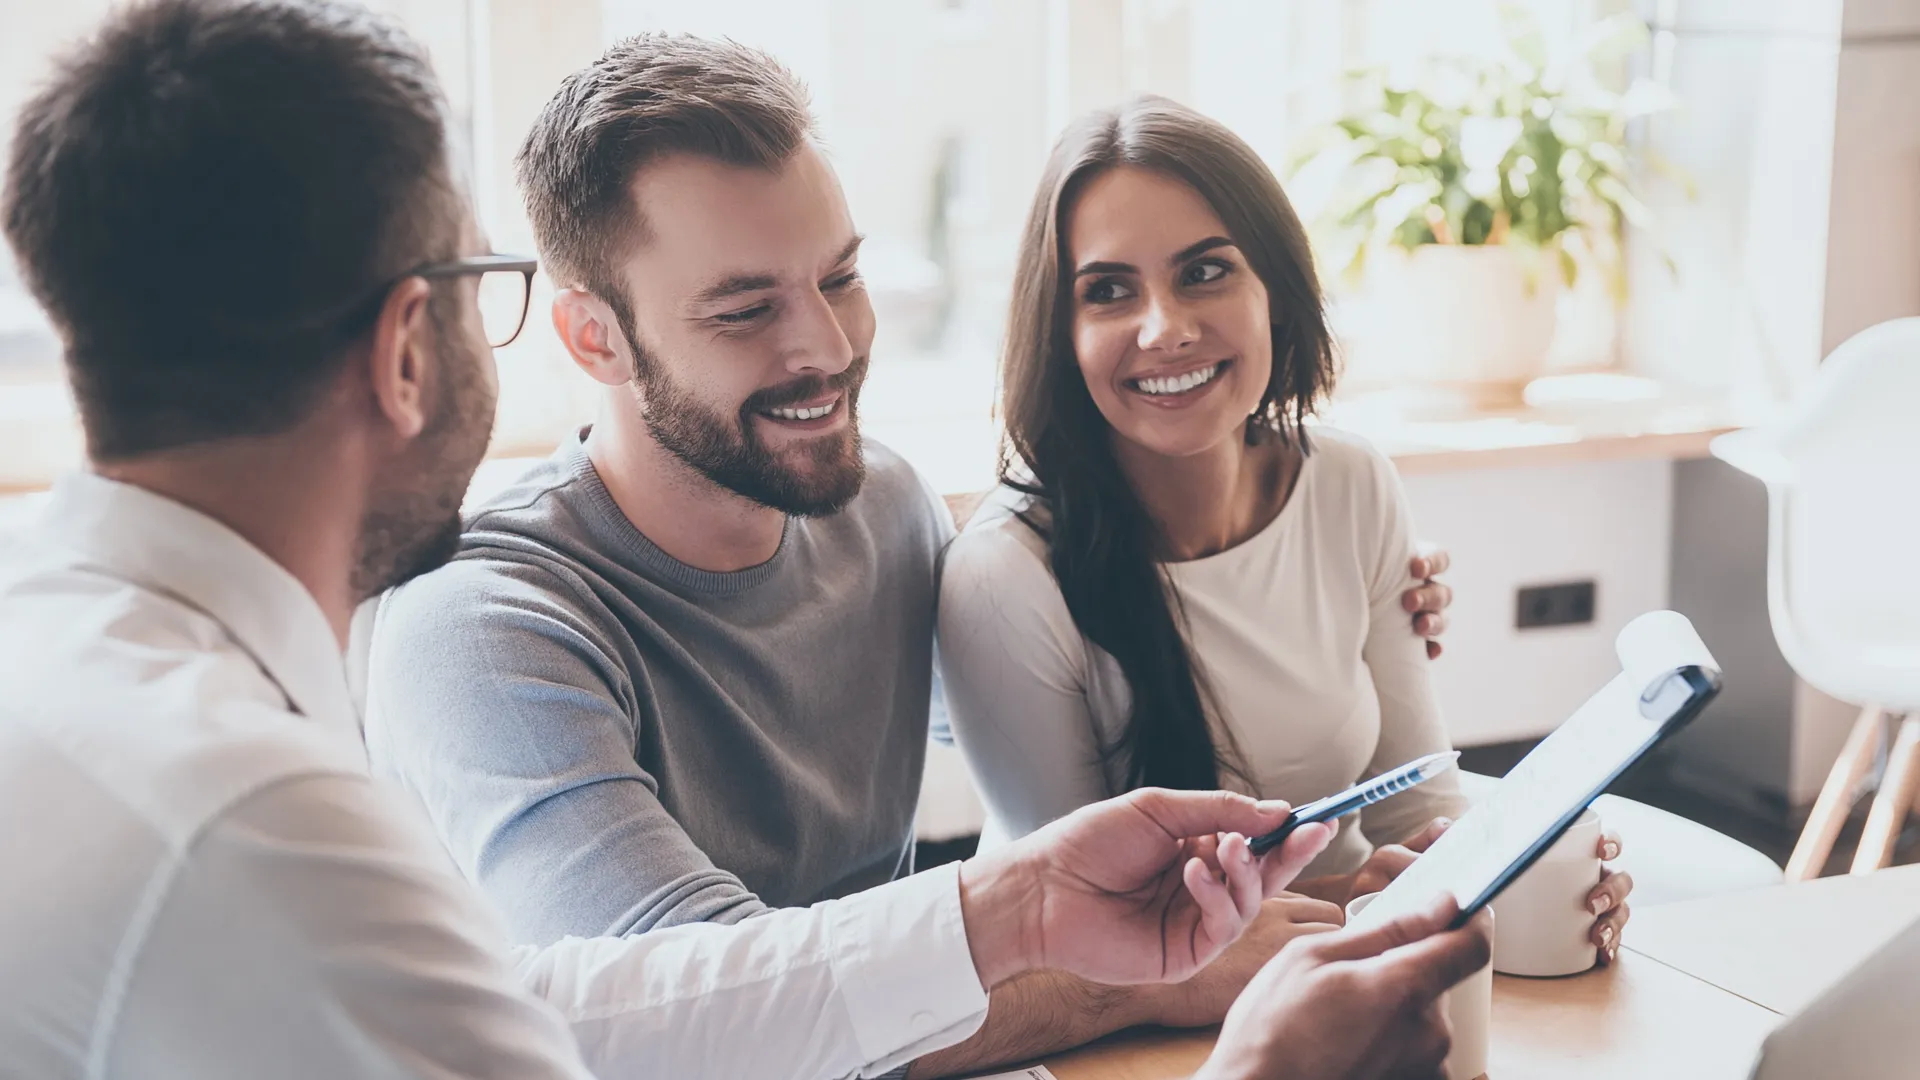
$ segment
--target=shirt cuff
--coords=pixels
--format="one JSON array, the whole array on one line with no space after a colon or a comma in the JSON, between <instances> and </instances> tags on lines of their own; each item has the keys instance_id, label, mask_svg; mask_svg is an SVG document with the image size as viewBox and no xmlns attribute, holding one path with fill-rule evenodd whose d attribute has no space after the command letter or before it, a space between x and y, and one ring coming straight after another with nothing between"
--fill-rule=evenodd
<instances>
[{"instance_id":1,"label":"shirt cuff","mask_svg":"<svg viewBox=\"0 0 1920 1080\"><path fill-rule=\"evenodd\" d=\"M972 958L961 910L958 863L950 863L836 902L830 925L830 962L870 1076L883 1073L926 1054L964 1040L984 1022L988 1000Z\"/></svg>"}]
</instances>

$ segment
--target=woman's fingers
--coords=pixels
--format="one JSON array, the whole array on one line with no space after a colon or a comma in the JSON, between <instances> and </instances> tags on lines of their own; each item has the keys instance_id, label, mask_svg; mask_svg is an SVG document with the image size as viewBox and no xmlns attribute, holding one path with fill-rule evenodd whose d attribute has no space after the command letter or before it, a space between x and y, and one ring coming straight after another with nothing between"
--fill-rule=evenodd
<instances>
[{"instance_id":1,"label":"woman's fingers","mask_svg":"<svg viewBox=\"0 0 1920 1080\"><path fill-rule=\"evenodd\" d=\"M1349 900L1382 890L1419 857L1417 853L1402 845L1386 845L1375 850L1356 875Z\"/></svg>"},{"instance_id":2,"label":"woman's fingers","mask_svg":"<svg viewBox=\"0 0 1920 1080\"><path fill-rule=\"evenodd\" d=\"M1431 582L1405 591L1402 597L1403 608L1410 614L1420 612L1439 614L1445 611L1452 603L1453 595L1450 587L1441 582Z\"/></svg>"},{"instance_id":3,"label":"woman's fingers","mask_svg":"<svg viewBox=\"0 0 1920 1080\"><path fill-rule=\"evenodd\" d=\"M1602 880L1589 895L1589 909L1597 917L1591 931L1591 941L1599 949L1601 962L1611 963L1617 953L1625 925L1630 915L1630 908L1627 902L1633 884L1631 875L1624 872L1606 871Z\"/></svg>"},{"instance_id":4,"label":"woman's fingers","mask_svg":"<svg viewBox=\"0 0 1920 1080\"><path fill-rule=\"evenodd\" d=\"M1611 963L1615 957L1620 944L1625 925L1630 917L1630 905L1623 904L1612 909L1595 924L1590 938L1599 950L1601 962Z\"/></svg>"},{"instance_id":5,"label":"woman's fingers","mask_svg":"<svg viewBox=\"0 0 1920 1080\"><path fill-rule=\"evenodd\" d=\"M1293 894L1268 901L1284 910L1288 921L1296 925L1315 924L1328 924L1336 927L1344 923L1344 910L1340 905L1314 897Z\"/></svg>"},{"instance_id":6,"label":"woman's fingers","mask_svg":"<svg viewBox=\"0 0 1920 1080\"><path fill-rule=\"evenodd\" d=\"M1604 871L1602 879L1588 895L1588 909L1597 917L1624 904L1633 887L1633 878L1624 871Z\"/></svg>"},{"instance_id":7,"label":"woman's fingers","mask_svg":"<svg viewBox=\"0 0 1920 1080\"><path fill-rule=\"evenodd\" d=\"M1396 878L1454 824L1450 818L1440 817L1432 820L1422 831L1401 844L1378 847L1355 876L1351 896L1356 897L1380 890Z\"/></svg>"},{"instance_id":8,"label":"woman's fingers","mask_svg":"<svg viewBox=\"0 0 1920 1080\"><path fill-rule=\"evenodd\" d=\"M1600 840L1598 855L1604 861L1612 861L1618 858L1622 849L1621 838L1617 832L1608 831L1603 834Z\"/></svg>"},{"instance_id":9,"label":"woman's fingers","mask_svg":"<svg viewBox=\"0 0 1920 1080\"><path fill-rule=\"evenodd\" d=\"M1421 832L1404 842L1402 846L1416 853L1423 853L1451 827L1453 820L1447 817L1436 817Z\"/></svg>"},{"instance_id":10,"label":"woman's fingers","mask_svg":"<svg viewBox=\"0 0 1920 1080\"><path fill-rule=\"evenodd\" d=\"M1421 544L1418 553L1410 562L1410 576L1422 580L1435 577L1446 572L1450 565L1450 556L1447 551L1428 544Z\"/></svg>"}]
</instances>

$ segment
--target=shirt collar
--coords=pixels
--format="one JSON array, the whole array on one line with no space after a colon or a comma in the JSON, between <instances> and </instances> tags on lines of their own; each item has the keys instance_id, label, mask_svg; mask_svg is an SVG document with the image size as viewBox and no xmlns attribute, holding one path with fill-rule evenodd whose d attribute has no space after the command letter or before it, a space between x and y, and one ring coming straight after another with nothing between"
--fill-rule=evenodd
<instances>
[{"instance_id":1,"label":"shirt collar","mask_svg":"<svg viewBox=\"0 0 1920 1080\"><path fill-rule=\"evenodd\" d=\"M83 472L61 478L40 522L49 537L82 555L95 569L198 609L215 619L289 699L289 707L319 722L358 735L358 725L348 691L343 654L327 618L312 594L286 569L248 541L213 518L143 488Z\"/></svg>"}]
</instances>

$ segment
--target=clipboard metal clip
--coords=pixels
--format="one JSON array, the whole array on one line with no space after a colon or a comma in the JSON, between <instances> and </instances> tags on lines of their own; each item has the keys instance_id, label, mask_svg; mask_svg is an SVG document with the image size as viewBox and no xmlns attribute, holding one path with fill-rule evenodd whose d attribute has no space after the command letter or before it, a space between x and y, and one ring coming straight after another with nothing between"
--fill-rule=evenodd
<instances>
[{"instance_id":1,"label":"clipboard metal clip","mask_svg":"<svg viewBox=\"0 0 1920 1080\"><path fill-rule=\"evenodd\" d=\"M1686 665L1669 671L1650 682L1639 697L1639 711L1644 717L1663 726L1681 717L1689 706L1699 701L1699 695L1717 693L1723 685L1719 671L1696 665Z\"/></svg>"}]
</instances>

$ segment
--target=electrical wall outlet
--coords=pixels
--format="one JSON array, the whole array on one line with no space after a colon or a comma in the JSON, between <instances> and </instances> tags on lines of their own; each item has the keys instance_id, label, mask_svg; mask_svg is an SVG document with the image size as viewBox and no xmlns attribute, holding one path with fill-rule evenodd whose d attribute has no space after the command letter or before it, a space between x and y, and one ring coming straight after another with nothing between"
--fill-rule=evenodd
<instances>
[{"instance_id":1,"label":"electrical wall outlet","mask_svg":"<svg viewBox=\"0 0 1920 1080\"><path fill-rule=\"evenodd\" d=\"M1521 629L1587 624L1595 620L1595 581L1581 581L1521 588L1516 592L1515 627Z\"/></svg>"}]
</instances>

